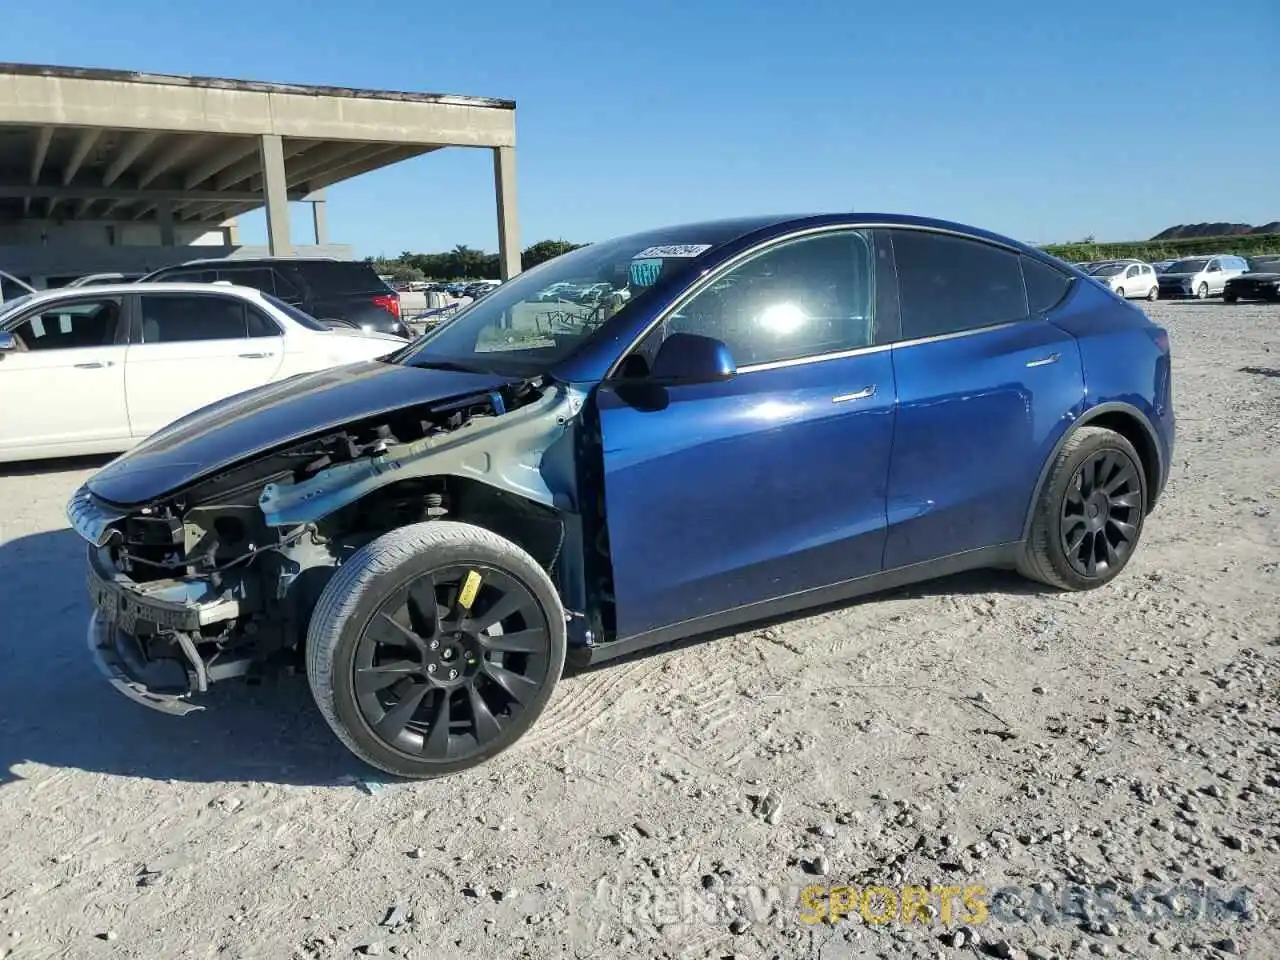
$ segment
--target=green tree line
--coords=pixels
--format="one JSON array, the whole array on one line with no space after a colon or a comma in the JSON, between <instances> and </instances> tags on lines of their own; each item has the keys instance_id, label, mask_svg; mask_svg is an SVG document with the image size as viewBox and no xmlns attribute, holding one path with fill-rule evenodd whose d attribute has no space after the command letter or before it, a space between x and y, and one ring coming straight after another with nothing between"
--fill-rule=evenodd
<instances>
[{"instance_id":1,"label":"green tree line","mask_svg":"<svg viewBox=\"0 0 1280 960\"><path fill-rule=\"evenodd\" d=\"M1077 242L1043 245L1044 250L1069 262L1130 258L1151 261L1217 253L1230 253L1245 256L1280 253L1280 234L1246 234L1156 241L1140 241L1100 243L1089 237ZM404 281L424 280L439 281L499 279L499 255L460 245L441 253L416 253L405 251L395 258L369 257L377 272ZM528 269L583 245L561 240L541 240L522 251L522 268Z\"/></svg>"},{"instance_id":2,"label":"green tree line","mask_svg":"<svg viewBox=\"0 0 1280 960\"><path fill-rule=\"evenodd\" d=\"M1161 241L1098 243L1091 238L1074 243L1044 245L1043 250L1070 263L1108 259L1137 259L1149 262L1191 256L1224 253L1246 256L1280 253L1280 234L1244 234L1213 237L1201 237Z\"/></svg>"},{"instance_id":3,"label":"green tree line","mask_svg":"<svg viewBox=\"0 0 1280 960\"><path fill-rule=\"evenodd\" d=\"M415 253L405 250L396 258L368 257L378 273L406 281L424 280L439 281L494 279L500 278L499 258L497 253L488 253L463 245L458 245L449 251L441 253ZM542 240L523 250L521 256L522 268L527 269L584 245L561 240Z\"/></svg>"}]
</instances>

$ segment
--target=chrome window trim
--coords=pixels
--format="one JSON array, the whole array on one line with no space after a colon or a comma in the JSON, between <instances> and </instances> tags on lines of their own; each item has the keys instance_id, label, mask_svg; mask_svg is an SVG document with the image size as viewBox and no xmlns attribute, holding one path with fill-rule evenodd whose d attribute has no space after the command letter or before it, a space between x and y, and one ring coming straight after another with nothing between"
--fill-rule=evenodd
<instances>
[{"instance_id":1,"label":"chrome window trim","mask_svg":"<svg viewBox=\"0 0 1280 960\"><path fill-rule=\"evenodd\" d=\"M661 324L672 314L726 273L751 257L772 247L799 239L830 233L899 229L941 234L986 244L1020 256L1026 256L1023 251L1009 244L976 236L965 231L930 225L910 225L872 221L859 221L805 228L765 240L741 252L712 271L706 269L683 294L656 317L631 341L605 373L603 381L611 381L628 356ZM899 341L888 344L877 344L829 353L740 367L739 374L843 358L863 353L876 352L894 347L951 338L997 328L989 326L909 341ZM1010 321L1000 326L1024 322L1028 319Z\"/></svg>"}]
</instances>

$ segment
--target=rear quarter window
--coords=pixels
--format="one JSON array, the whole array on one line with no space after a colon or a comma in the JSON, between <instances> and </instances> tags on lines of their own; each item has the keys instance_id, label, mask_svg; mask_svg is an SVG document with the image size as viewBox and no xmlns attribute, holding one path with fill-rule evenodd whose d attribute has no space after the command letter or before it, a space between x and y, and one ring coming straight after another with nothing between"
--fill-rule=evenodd
<instances>
[{"instance_id":1,"label":"rear quarter window","mask_svg":"<svg viewBox=\"0 0 1280 960\"><path fill-rule=\"evenodd\" d=\"M363 262L343 261L298 263L294 267L305 279L314 292L320 296L364 293L381 294L393 292L392 288L381 279L371 265Z\"/></svg>"},{"instance_id":2,"label":"rear quarter window","mask_svg":"<svg viewBox=\"0 0 1280 960\"><path fill-rule=\"evenodd\" d=\"M1053 309L1065 298L1073 279L1070 275L1038 260L1023 256L1021 260L1029 310L1033 315Z\"/></svg>"}]
</instances>

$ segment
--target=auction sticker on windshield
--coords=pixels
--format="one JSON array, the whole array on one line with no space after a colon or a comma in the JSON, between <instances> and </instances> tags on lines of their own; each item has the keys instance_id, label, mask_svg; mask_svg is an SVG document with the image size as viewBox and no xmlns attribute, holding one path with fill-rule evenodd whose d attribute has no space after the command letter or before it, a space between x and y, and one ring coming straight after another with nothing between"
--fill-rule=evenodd
<instances>
[{"instance_id":1,"label":"auction sticker on windshield","mask_svg":"<svg viewBox=\"0 0 1280 960\"><path fill-rule=\"evenodd\" d=\"M700 255L711 248L712 244L685 244L681 245L664 245L652 246L641 251L634 255L633 260L638 260L658 258L692 258Z\"/></svg>"}]
</instances>

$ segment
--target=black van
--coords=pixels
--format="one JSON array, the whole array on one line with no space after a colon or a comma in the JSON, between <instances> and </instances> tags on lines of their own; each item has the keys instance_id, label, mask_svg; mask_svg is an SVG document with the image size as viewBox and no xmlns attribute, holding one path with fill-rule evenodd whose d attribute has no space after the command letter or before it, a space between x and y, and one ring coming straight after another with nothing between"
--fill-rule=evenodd
<instances>
[{"instance_id":1,"label":"black van","mask_svg":"<svg viewBox=\"0 0 1280 960\"><path fill-rule=\"evenodd\" d=\"M413 334L401 316L399 295L378 276L372 265L366 262L319 258L236 258L196 260L158 269L143 277L139 282L226 282L256 288L290 304L323 321L338 321L367 330L392 334L411 339Z\"/></svg>"}]
</instances>

